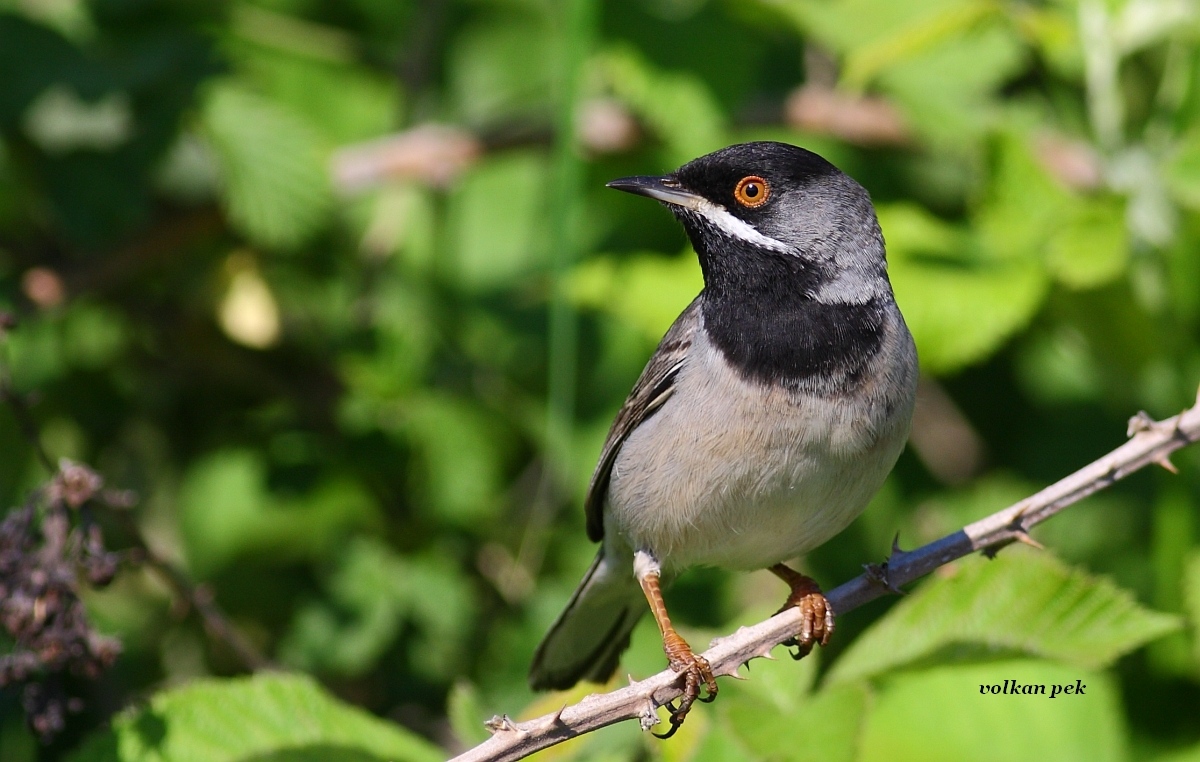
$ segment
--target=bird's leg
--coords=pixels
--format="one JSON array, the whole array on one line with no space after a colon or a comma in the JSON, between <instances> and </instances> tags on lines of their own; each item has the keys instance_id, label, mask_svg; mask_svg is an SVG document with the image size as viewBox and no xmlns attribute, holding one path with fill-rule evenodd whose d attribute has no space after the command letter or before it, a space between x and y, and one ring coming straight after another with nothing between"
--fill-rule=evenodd
<instances>
[{"instance_id":1,"label":"bird's leg","mask_svg":"<svg viewBox=\"0 0 1200 762\"><path fill-rule=\"evenodd\" d=\"M707 660L695 654L687 642L676 632L671 623L661 591L660 584L661 569L656 559L646 551L638 551L635 557L635 572L662 636L664 650L672 670L684 676L684 692L677 707L669 706L671 727L665 734L654 734L663 739L671 737L682 723L696 700L709 702L716 698L718 690L716 682ZM707 689L707 697L699 696L701 684Z\"/></svg>"},{"instance_id":2,"label":"bird's leg","mask_svg":"<svg viewBox=\"0 0 1200 762\"><path fill-rule=\"evenodd\" d=\"M786 646L795 646L797 650L791 656L797 660L809 654L814 644L826 645L834 630L834 617L832 609L815 581L781 563L772 566L769 570L789 585L791 590L786 602L776 614L793 607L799 608L803 615L800 632L792 638L782 643Z\"/></svg>"}]
</instances>

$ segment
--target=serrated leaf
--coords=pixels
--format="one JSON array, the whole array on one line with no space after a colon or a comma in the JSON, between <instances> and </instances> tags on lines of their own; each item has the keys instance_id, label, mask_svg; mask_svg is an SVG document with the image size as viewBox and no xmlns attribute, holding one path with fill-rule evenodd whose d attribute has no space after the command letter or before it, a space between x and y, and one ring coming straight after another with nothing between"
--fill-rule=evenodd
<instances>
[{"instance_id":1,"label":"serrated leaf","mask_svg":"<svg viewBox=\"0 0 1200 762\"><path fill-rule=\"evenodd\" d=\"M253 758L292 762L328 760L339 762L432 762L443 759L443 752L410 732L333 698L308 676L263 674L252 677L226 680L206 680L156 694L146 706L124 712L114 720L110 729L95 735L68 759L77 762L237 762Z\"/></svg>"},{"instance_id":2,"label":"serrated leaf","mask_svg":"<svg viewBox=\"0 0 1200 762\"><path fill-rule=\"evenodd\" d=\"M269 248L290 249L302 244L325 226L331 207L332 199L322 146L317 132L302 119L271 101L232 83L224 83L213 88L203 106L202 123L220 164L222 180L222 199L231 224L252 242Z\"/></svg>"},{"instance_id":3,"label":"serrated leaf","mask_svg":"<svg viewBox=\"0 0 1200 762\"><path fill-rule=\"evenodd\" d=\"M1083 667L1097 668L1181 626L1178 618L1142 607L1131 594L1108 581L1067 566L1046 552L1023 552L1014 548L991 560L976 556L962 562L951 577L936 577L921 585L855 641L831 669L829 683L841 683L874 677L933 656L943 649L959 646L973 646L995 651L1017 651L1060 660Z\"/></svg>"},{"instance_id":4,"label":"serrated leaf","mask_svg":"<svg viewBox=\"0 0 1200 762\"><path fill-rule=\"evenodd\" d=\"M400 92L393 80L375 75L368 69L257 46L247 46L241 57L247 68L266 94L303 117L320 131L325 139L336 145L363 140L383 134L394 126L400 111Z\"/></svg>"},{"instance_id":5,"label":"serrated leaf","mask_svg":"<svg viewBox=\"0 0 1200 762\"><path fill-rule=\"evenodd\" d=\"M862 733L859 762L956 762L967 759L991 762L1023 762L1032 759L1090 762L1115 762L1126 758L1128 748L1117 690L1106 676L1046 661L1013 660L983 664L949 666L900 675L889 681L876 699ZM1005 679L1021 685L1045 685L1046 695L980 695L980 685L1003 687ZM1048 696L1054 685L1084 686L1085 694Z\"/></svg>"}]
</instances>

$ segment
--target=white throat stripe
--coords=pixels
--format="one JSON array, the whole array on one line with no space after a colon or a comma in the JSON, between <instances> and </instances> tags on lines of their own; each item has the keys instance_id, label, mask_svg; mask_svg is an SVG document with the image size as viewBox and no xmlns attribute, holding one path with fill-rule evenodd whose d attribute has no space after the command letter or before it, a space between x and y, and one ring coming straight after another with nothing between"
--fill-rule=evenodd
<instances>
[{"instance_id":1,"label":"white throat stripe","mask_svg":"<svg viewBox=\"0 0 1200 762\"><path fill-rule=\"evenodd\" d=\"M732 214L724 207L704 199L699 199L696 203L689 205L690 209L702 216L709 222L722 231L733 237L758 246L782 252L790 252L791 248L783 242L765 235L760 232L753 226Z\"/></svg>"}]
</instances>

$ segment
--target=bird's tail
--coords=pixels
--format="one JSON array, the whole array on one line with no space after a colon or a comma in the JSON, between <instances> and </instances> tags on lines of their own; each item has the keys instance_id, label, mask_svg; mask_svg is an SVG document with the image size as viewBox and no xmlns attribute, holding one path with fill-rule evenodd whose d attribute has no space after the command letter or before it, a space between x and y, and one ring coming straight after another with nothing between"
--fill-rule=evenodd
<instances>
[{"instance_id":1,"label":"bird's tail","mask_svg":"<svg viewBox=\"0 0 1200 762\"><path fill-rule=\"evenodd\" d=\"M582 680L605 683L616 670L621 655L628 646L633 628L647 608L629 564L616 564L605 554L603 546L565 609L553 624L536 651L530 671L529 682L534 690L567 689Z\"/></svg>"}]
</instances>

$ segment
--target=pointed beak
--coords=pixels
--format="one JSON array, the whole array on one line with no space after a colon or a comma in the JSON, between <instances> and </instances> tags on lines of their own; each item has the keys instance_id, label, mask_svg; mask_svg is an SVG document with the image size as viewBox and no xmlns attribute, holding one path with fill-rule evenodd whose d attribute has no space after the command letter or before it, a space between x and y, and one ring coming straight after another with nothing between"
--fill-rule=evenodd
<instances>
[{"instance_id":1,"label":"pointed beak","mask_svg":"<svg viewBox=\"0 0 1200 762\"><path fill-rule=\"evenodd\" d=\"M675 178L670 175L658 177L652 176L637 176L617 179L607 183L606 187L612 188L658 200L664 203L695 210L705 201L703 197L682 189Z\"/></svg>"}]
</instances>

